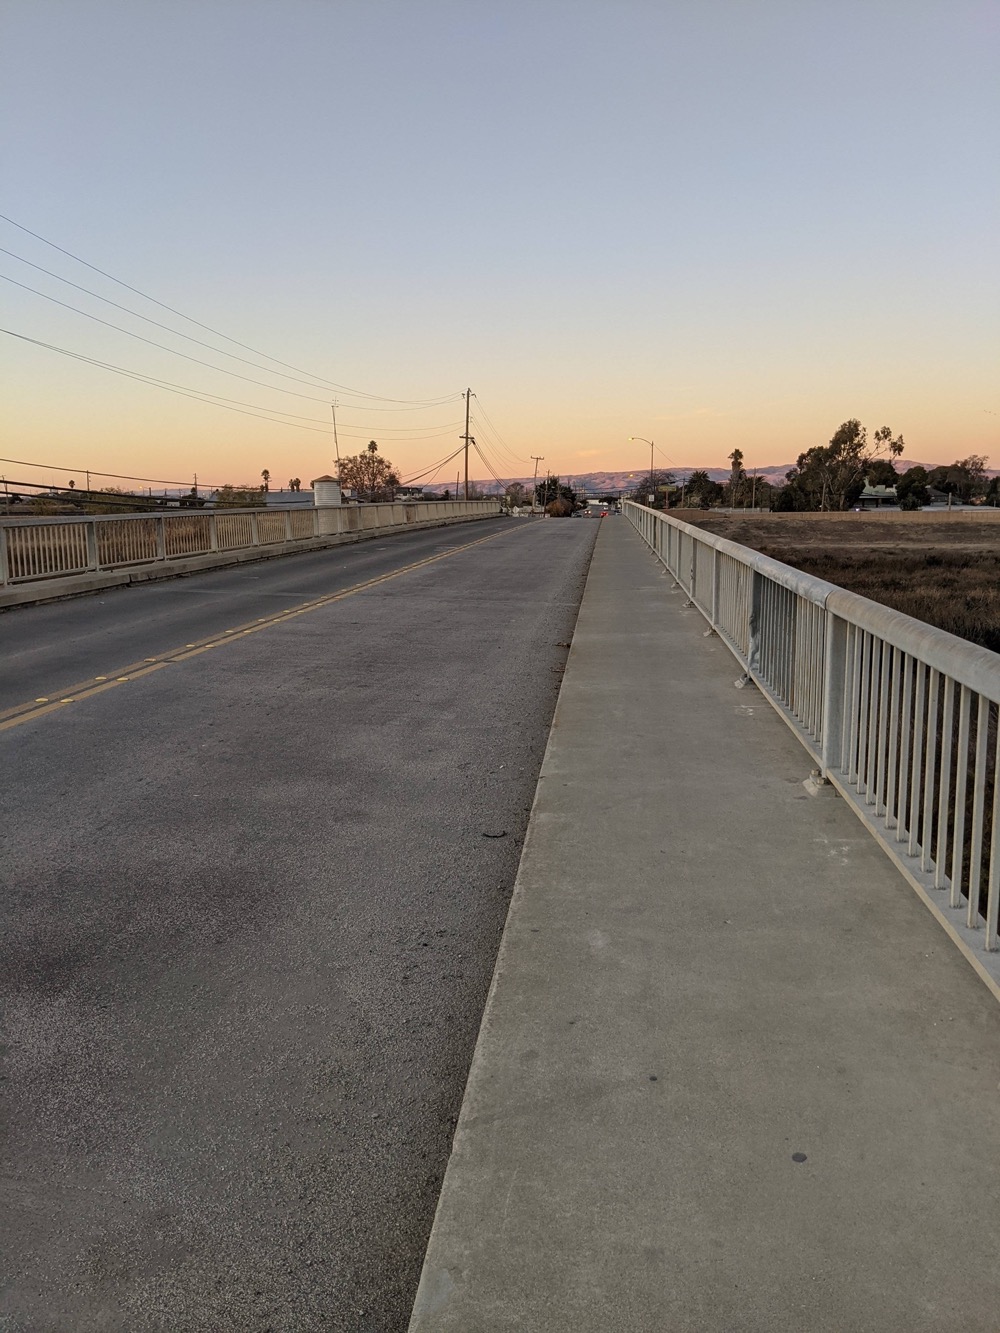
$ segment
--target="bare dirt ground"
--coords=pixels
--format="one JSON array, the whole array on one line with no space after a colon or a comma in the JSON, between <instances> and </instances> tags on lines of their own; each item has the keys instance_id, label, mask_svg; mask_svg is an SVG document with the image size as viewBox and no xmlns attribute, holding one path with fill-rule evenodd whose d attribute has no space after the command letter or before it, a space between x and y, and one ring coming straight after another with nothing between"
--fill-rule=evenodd
<instances>
[{"instance_id":1,"label":"bare dirt ground","mask_svg":"<svg viewBox=\"0 0 1000 1333\"><path fill-rule=\"evenodd\" d=\"M872 514L720 514L685 511L683 519L711 531L995 651L1000 651L1000 518L972 515L967 511L938 517L924 512Z\"/></svg>"}]
</instances>

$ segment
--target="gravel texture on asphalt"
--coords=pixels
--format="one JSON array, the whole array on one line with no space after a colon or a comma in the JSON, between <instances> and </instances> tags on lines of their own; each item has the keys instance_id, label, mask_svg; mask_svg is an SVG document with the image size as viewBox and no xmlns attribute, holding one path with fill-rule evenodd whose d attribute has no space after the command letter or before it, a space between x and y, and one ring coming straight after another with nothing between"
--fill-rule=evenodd
<instances>
[{"instance_id":1,"label":"gravel texture on asphalt","mask_svg":"<svg viewBox=\"0 0 1000 1333\"><path fill-rule=\"evenodd\" d=\"M598 523L513 520L427 533L10 613L0 626L9 671L2 708L442 552L440 561L0 732L3 1057L6 1147L0 1326L6 1333L299 1333L406 1329Z\"/></svg>"}]
</instances>

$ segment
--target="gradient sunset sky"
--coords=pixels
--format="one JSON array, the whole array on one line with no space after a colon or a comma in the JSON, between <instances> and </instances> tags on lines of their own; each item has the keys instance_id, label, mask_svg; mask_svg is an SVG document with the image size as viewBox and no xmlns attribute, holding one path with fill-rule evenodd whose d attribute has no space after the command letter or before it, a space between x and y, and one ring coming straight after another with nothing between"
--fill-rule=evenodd
<instances>
[{"instance_id":1,"label":"gradient sunset sky","mask_svg":"<svg viewBox=\"0 0 1000 1333\"><path fill-rule=\"evenodd\" d=\"M628 436L654 438L659 466L722 466L735 445L753 467L789 463L851 416L905 435L908 458L937 463L980 452L1000 467L997 3L911 0L635 0L513 3L353 0L119 0L6 0L0 11L0 110L6 130L1 201L3 456L8 479L83 483L84 469L205 485L255 481L266 466L274 485L332 470L331 399L336 396L341 452L355 452L371 437L408 478L459 448L465 386L473 387L473 431L499 477L531 475L533 454L559 474L649 466L649 449Z\"/></svg>"}]
</instances>

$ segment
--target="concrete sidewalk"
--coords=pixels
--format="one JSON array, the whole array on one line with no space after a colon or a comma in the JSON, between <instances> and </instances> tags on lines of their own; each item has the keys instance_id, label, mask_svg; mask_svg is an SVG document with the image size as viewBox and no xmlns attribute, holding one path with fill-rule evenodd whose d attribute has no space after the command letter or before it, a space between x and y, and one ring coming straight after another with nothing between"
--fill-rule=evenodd
<instances>
[{"instance_id":1,"label":"concrete sidewalk","mask_svg":"<svg viewBox=\"0 0 1000 1333\"><path fill-rule=\"evenodd\" d=\"M623 518L603 522L539 784L519 875L411 1322L411 1333L781 1332L912 1333L1000 1329L1000 1222L995 1167L1000 1131L1000 1013L993 999L845 804L837 796L805 794L810 758L755 689L735 690L736 662L679 594Z\"/></svg>"}]
</instances>

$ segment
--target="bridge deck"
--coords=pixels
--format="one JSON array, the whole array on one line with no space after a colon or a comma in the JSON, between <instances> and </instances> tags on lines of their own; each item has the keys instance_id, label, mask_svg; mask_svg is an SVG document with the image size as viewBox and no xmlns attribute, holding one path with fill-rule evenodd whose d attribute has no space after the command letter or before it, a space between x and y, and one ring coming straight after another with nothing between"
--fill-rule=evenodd
<instances>
[{"instance_id":1,"label":"bridge deck","mask_svg":"<svg viewBox=\"0 0 1000 1333\"><path fill-rule=\"evenodd\" d=\"M805 794L809 757L758 693L733 689L737 666L623 521L602 525L539 786L516 889L411 1324L411 1333L680 1331L879 1330L994 1330L1000 1325L999 1220L992 1166L1000 1131L1000 1015L993 999L840 798Z\"/></svg>"}]
</instances>

